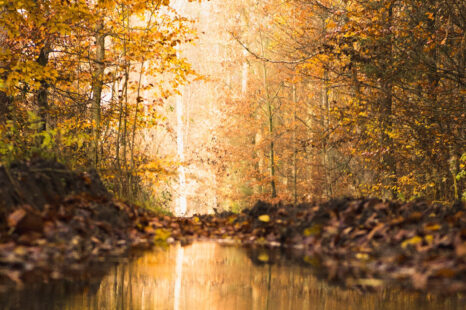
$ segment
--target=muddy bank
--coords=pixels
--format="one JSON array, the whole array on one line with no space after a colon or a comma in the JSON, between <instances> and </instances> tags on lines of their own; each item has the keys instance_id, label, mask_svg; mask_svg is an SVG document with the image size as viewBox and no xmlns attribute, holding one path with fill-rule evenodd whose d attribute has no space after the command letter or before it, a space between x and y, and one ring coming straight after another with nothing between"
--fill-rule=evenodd
<instances>
[{"instance_id":1,"label":"muddy bank","mask_svg":"<svg viewBox=\"0 0 466 310\"><path fill-rule=\"evenodd\" d=\"M31 280L47 281L51 279L70 278L80 275L90 266L122 254L132 247L148 247L152 241L143 230L152 214L114 199L107 191L96 174L91 172L72 172L62 165L51 161L37 160L26 163L13 164L9 167L0 167L0 285L20 285Z\"/></svg>"},{"instance_id":2,"label":"muddy bank","mask_svg":"<svg viewBox=\"0 0 466 310\"><path fill-rule=\"evenodd\" d=\"M254 207L239 214L227 213L180 218L154 214L114 199L106 190L95 173L83 173L73 172L54 162L38 160L14 165L8 168L0 167L0 288L13 285L19 285L32 280L75 279L85 274L91 276L92 266L102 266L104 262L120 256L133 248L147 248L154 244L162 245L179 241L184 244L201 239L231 240L239 244L293 249L299 251L300 260L313 267L327 279L352 286L379 287L392 283L416 290L452 293L466 291L466 206L461 203L450 205L430 204L424 201L404 203L370 199L344 199L331 201L323 204L275 205L259 202ZM258 255L256 262L266 264L273 262L274 256Z\"/></svg>"},{"instance_id":3,"label":"muddy bank","mask_svg":"<svg viewBox=\"0 0 466 310\"><path fill-rule=\"evenodd\" d=\"M283 205L275 205L259 202L252 208L238 215L226 214L222 216L198 216L188 219L179 219L172 226L180 238L233 238L244 244L260 245L298 249L304 261L324 274L328 280L341 282L351 286L382 287L386 284L395 283L417 290L431 290L449 293L466 291L466 209L464 204L458 203L449 206L418 201L406 203L385 201L377 199L340 199L321 204ZM270 258L263 257L264 263Z\"/></svg>"}]
</instances>

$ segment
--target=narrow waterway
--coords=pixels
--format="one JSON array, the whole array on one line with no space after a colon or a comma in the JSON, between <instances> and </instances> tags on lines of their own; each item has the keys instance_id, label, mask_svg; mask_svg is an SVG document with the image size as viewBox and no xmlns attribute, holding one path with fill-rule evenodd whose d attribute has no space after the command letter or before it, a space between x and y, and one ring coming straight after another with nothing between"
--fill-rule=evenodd
<instances>
[{"instance_id":1,"label":"narrow waterway","mask_svg":"<svg viewBox=\"0 0 466 310\"><path fill-rule=\"evenodd\" d=\"M116 310L121 309L168 309L172 310L189 309L210 309L214 310L245 309L272 309L367 310L371 309L384 310L427 310L434 309L443 310L464 309L465 301L459 297L440 297L435 295L407 292L401 289L386 289L375 292L344 289L338 286L330 285L314 276L310 268L264 251L253 251L237 247L225 246L212 242L202 242L183 247L172 246L164 250L158 249L111 267L106 275L87 283L61 283L28 287L21 291L1 296L0 309L100 309ZM275 260L276 264L262 264L261 261Z\"/></svg>"}]
</instances>

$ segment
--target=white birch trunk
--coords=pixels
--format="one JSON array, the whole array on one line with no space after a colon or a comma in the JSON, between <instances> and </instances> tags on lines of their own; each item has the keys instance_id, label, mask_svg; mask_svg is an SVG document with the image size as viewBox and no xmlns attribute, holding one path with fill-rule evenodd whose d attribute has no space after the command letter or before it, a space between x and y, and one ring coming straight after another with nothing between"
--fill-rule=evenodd
<instances>
[{"instance_id":1,"label":"white birch trunk","mask_svg":"<svg viewBox=\"0 0 466 310\"><path fill-rule=\"evenodd\" d=\"M246 60L246 57L248 53L246 49L243 49L243 57L244 55L242 70L242 85L241 92L243 97L245 96L247 92L248 76L248 64Z\"/></svg>"},{"instance_id":2,"label":"white birch trunk","mask_svg":"<svg viewBox=\"0 0 466 310\"><path fill-rule=\"evenodd\" d=\"M177 151L178 157L181 163L178 169L179 184L177 204L176 203L175 216L185 216L187 209L186 184L185 170L184 163L184 140L183 129L184 125L183 118L183 99L181 95L177 95L176 98L177 129Z\"/></svg>"}]
</instances>

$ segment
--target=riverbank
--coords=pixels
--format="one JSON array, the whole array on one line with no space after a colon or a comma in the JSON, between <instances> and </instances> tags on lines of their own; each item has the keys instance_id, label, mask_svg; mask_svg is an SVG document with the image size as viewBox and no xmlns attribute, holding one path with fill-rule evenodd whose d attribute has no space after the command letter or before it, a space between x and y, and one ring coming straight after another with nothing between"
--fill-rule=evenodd
<instances>
[{"instance_id":1,"label":"riverbank","mask_svg":"<svg viewBox=\"0 0 466 310\"><path fill-rule=\"evenodd\" d=\"M26 282L68 278L72 279L81 274L91 266L121 255L133 248L148 248L153 242L153 236L144 232L144 228L153 214L135 206L131 206L113 198L107 191L96 174L72 172L62 165L52 161L36 160L32 162L13 164L9 167L0 167L0 282L4 287L13 285L21 286Z\"/></svg>"},{"instance_id":2,"label":"riverbank","mask_svg":"<svg viewBox=\"0 0 466 310\"><path fill-rule=\"evenodd\" d=\"M133 248L149 248L154 245L161 246L176 242L184 244L203 239L212 239L244 245L289 248L299 252L302 261L319 271L326 279L351 286L378 287L394 283L416 290L449 293L466 292L466 207L460 203L449 206L418 201L406 203L385 201L377 199L340 199L321 204L303 204L296 206L258 202L254 207L239 214L227 213L179 218L155 214L115 199L108 193L96 174L71 172L58 163L38 160L0 168L0 288L13 285L22 286L25 282L73 278L80 275L89 268L123 255ZM260 263L270 264L273 259L264 254L255 259Z\"/></svg>"},{"instance_id":3,"label":"riverbank","mask_svg":"<svg viewBox=\"0 0 466 310\"><path fill-rule=\"evenodd\" d=\"M452 205L430 204L424 201L415 201L406 203L386 201L378 199L340 199L321 204L303 204L296 206L258 202L253 208L238 215L230 214L199 216L188 219L177 219L180 236L220 238L233 238L244 244L291 248L299 251L306 262L320 272L330 281L337 281L349 286L382 287L387 284L400 284L408 288L423 291L429 290L445 293L466 292L466 210L464 202ZM269 257L262 257L263 263L268 263Z\"/></svg>"}]
</instances>

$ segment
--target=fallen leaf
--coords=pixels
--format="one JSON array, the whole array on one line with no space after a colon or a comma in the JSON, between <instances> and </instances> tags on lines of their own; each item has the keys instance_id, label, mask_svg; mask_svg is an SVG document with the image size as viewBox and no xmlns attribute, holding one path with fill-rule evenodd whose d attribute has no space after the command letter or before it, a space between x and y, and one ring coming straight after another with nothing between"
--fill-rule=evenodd
<instances>
[{"instance_id":1,"label":"fallen leaf","mask_svg":"<svg viewBox=\"0 0 466 310\"><path fill-rule=\"evenodd\" d=\"M431 244L433 240L433 236L431 235L427 235L424 237L424 241L425 240L427 244Z\"/></svg>"},{"instance_id":2,"label":"fallen leaf","mask_svg":"<svg viewBox=\"0 0 466 310\"><path fill-rule=\"evenodd\" d=\"M355 282L358 284L363 286L376 287L382 286L384 282L383 281L383 280L372 278L368 278L366 279L359 279Z\"/></svg>"},{"instance_id":3,"label":"fallen leaf","mask_svg":"<svg viewBox=\"0 0 466 310\"><path fill-rule=\"evenodd\" d=\"M450 278L456 275L455 271L449 268L443 268L439 270L434 274L437 276L446 278Z\"/></svg>"},{"instance_id":4,"label":"fallen leaf","mask_svg":"<svg viewBox=\"0 0 466 310\"><path fill-rule=\"evenodd\" d=\"M408 216L408 220L413 221L411 222L416 222L420 220L422 218L423 214L421 212L415 211L417 212L413 212Z\"/></svg>"},{"instance_id":5,"label":"fallen leaf","mask_svg":"<svg viewBox=\"0 0 466 310\"><path fill-rule=\"evenodd\" d=\"M262 215L258 217L259 221L265 222L269 222L270 220L270 216L266 214L265 214L263 215Z\"/></svg>"},{"instance_id":6,"label":"fallen leaf","mask_svg":"<svg viewBox=\"0 0 466 310\"><path fill-rule=\"evenodd\" d=\"M12 227L16 227L19 222L25 217L26 213L26 212L23 208L19 209L10 214L7 219L7 223L10 228Z\"/></svg>"},{"instance_id":7,"label":"fallen leaf","mask_svg":"<svg viewBox=\"0 0 466 310\"><path fill-rule=\"evenodd\" d=\"M414 288L419 289L425 289L426 285L427 285L428 275L424 273L415 272L411 277L411 280Z\"/></svg>"},{"instance_id":8,"label":"fallen leaf","mask_svg":"<svg viewBox=\"0 0 466 310\"><path fill-rule=\"evenodd\" d=\"M408 239L403 242L402 242L401 246L403 249L407 247L409 245L415 245L421 243L423 239L421 237L417 236L414 237L409 239Z\"/></svg>"},{"instance_id":9,"label":"fallen leaf","mask_svg":"<svg viewBox=\"0 0 466 310\"><path fill-rule=\"evenodd\" d=\"M441 226L442 225L436 224L428 224L430 225L426 225L424 229L427 231L436 231L440 230Z\"/></svg>"},{"instance_id":10,"label":"fallen leaf","mask_svg":"<svg viewBox=\"0 0 466 310\"><path fill-rule=\"evenodd\" d=\"M312 236L320 234L322 229L322 225L314 225L305 229L304 228L303 235L307 237L309 236Z\"/></svg>"},{"instance_id":11,"label":"fallen leaf","mask_svg":"<svg viewBox=\"0 0 466 310\"><path fill-rule=\"evenodd\" d=\"M267 253L262 253L256 258L260 261L265 263L269 261L269 257Z\"/></svg>"},{"instance_id":12,"label":"fallen leaf","mask_svg":"<svg viewBox=\"0 0 466 310\"><path fill-rule=\"evenodd\" d=\"M367 260L369 259L369 255L365 253L357 253L356 256L357 259L362 260Z\"/></svg>"},{"instance_id":13,"label":"fallen leaf","mask_svg":"<svg viewBox=\"0 0 466 310\"><path fill-rule=\"evenodd\" d=\"M457 245L455 249L455 252L458 257L462 257L466 256L466 242L464 242L462 243Z\"/></svg>"}]
</instances>

